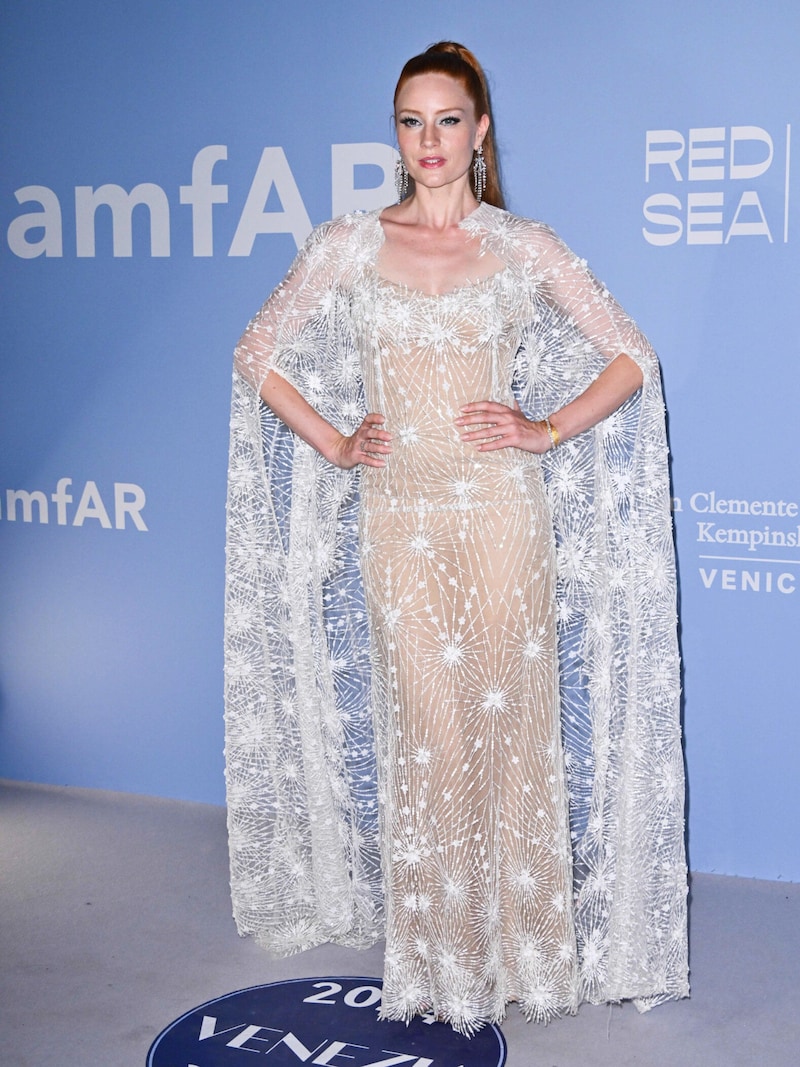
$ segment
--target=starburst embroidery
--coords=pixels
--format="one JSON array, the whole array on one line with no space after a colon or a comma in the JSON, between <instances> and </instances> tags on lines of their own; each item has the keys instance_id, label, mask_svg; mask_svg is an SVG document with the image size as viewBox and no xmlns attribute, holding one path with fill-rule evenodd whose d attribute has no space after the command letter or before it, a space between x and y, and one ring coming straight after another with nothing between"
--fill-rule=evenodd
<instances>
[{"instance_id":1,"label":"starburst embroidery","mask_svg":"<svg viewBox=\"0 0 800 1067\"><path fill-rule=\"evenodd\" d=\"M443 646L441 653L441 657L444 663L449 666L453 666L461 662L465 655L465 651L459 642L451 642Z\"/></svg>"},{"instance_id":2,"label":"starburst embroidery","mask_svg":"<svg viewBox=\"0 0 800 1067\"><path fill-rule=\"evenodd\" d=\"M391 896L382 1012L403 1020L431 1006L465 1032L502 1013L510 990L530 1018L545 1019L573 1008L577 996L603 1000L610 897L630 850L610 850L607 831L616 793L637 786L629 821L636 832L656 819L652 879L626 878L647 929L648 950L676 991L685 917L680 846L682 771L677 735L665 710L678 694L674 642L674 579L668 523L656 519L668 491L663 435L659 437L656 363L631 323L547 229L483 207L463 227L504 265L498 277L440 299L380 283L372 269L383 238L375 216L345 219L315 231L298 267L260 317L241 351L231 458L228 617L228 771L232 885L239 928L289 952L325 940L333 927L366 942L381 934L381 874L374 815L378 806L390 851L385 889ZM541 459L549 500L539 500L538 459L508 450L479 456L461 448L452 421L458 404L477 395L504 398L514 373L524 401L552 411L601 373L609 352L625 350L639 358L647 381L640 400ZM380 471L334 472L308 448L275 431L270 413L254 409L252 389L272 366L300 388L340 430L356 426L380 385L401 460ZM606 724L609 707L623 715L633 691L646 728L623 752L637 770L634 783ZM571 643L564 653L564 716L549 707L554 616ZM550 513L558 535L558 605L536 602L551 580L545 555L528 558L528 545L547 548ZM574 915L562 760L569 765L578 901ZM592 807L597 772L608 792ZM639 936L621 924L619 946ZM635 620L636 646L628 650L629 617ZM414 483L414 463L431 464ZM366 647L367 622L378 641Z\"/></svg>"},{"instance_id":3,"label":"starburst embroidery","mask_svg":"<svg viewBox=\"0 0 800 1067\"><path fill-rule=\"evenodd\" d=\"M506 694L504 690L500 689L490 689L485 692L482 707L488 711L504 711L506 706Z\"/></svg>"}]
</instances>

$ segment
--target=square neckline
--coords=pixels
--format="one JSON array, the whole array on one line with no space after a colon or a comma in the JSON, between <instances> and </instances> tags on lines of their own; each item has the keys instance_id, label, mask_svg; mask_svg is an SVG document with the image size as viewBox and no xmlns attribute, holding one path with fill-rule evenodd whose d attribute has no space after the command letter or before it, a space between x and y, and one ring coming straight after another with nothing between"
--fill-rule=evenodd
<instances>
[{"instance_id":1,"label":"square neckline","mask_svg":"<svg viewBox=\"0 0 800 1067\"><path fill-rule=\"evenodd\" d=\"M409 298L417 298L438 301L443 301L448 298L484 288L489 289L512 269L507 265L502 267L492 273L473 280L469 280L442 293L431 293L425 290L388 278L379 271L376 264L372 263L369 268L379 286L396 290Z\"/></svg>"}]
</instances>

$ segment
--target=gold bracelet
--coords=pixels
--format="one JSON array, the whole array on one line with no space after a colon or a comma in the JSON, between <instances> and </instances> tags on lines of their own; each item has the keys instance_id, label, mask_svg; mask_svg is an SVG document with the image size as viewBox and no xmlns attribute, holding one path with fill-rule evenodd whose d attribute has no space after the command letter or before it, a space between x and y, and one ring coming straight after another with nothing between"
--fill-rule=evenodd
<instances>
[{"instance_id":1,"label":"gold bracelet","mask_svg":"<svg viewBox=\"0 0 800 1067\"><path fill-rule=\"evenodd\" d=\"M552 443L552 448L556 448L561 442L561 438L558 429L551 422L550 417L545 417L544 421L547 431Z\"/></svg>"}]
</instances>

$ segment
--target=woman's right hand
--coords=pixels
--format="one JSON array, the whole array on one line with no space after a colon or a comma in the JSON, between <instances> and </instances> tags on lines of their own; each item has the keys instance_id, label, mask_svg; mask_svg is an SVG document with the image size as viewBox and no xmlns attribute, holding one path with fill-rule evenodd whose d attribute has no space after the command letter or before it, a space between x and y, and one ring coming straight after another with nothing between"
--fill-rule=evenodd
<instances>
[{"instance_id":1,"label":"woman's right hand","mask_svg":"<svg viewBox=\"0 0 800 1067\"><path fill-rule=\"evenodd\" d=\"M369 413L351 436L340 435L327 458L336 466L345 469L351 469L360 464L379 468L387 465L384 457L391 453L391 445L392 435L383 429L384 417L376 413Z\"/></svg>"},{"instance_id":2,"label":"woman's right hand","mask_svg":"<svg viewBox=\"0 0 800 1067\"><path fill-rule=\"evenodd\" d=\"M279 373L270 372L261 386L260 395L264 402L291 430L315 449L327 460L339 468L350 469L360 464L377 467L385 466L384 456L391 452L391 434L381 428L385 420L381 414L369 413L351 436L343 435L311 406L292 384Z\"/></svg>"}]
</instances>

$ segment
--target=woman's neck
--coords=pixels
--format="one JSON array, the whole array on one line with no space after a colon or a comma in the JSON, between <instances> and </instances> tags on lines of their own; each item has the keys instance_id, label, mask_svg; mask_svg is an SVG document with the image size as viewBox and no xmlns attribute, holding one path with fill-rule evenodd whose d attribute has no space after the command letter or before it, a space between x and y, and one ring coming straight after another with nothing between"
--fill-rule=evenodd
<instances>
[{"instance_id":1,"label":"woman's neck","mask_svg":"<svg viewBox=\"0 0 800 1067\"><path fill-rule=\"evenodd\" d=\"M412 196L395 208L393 214L396 221L424 227L436 231L442 231L457 226L477 208L478 204L467 183L457 187L431 190L418 186Z\"/></svg>"}]
</instances>

